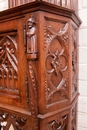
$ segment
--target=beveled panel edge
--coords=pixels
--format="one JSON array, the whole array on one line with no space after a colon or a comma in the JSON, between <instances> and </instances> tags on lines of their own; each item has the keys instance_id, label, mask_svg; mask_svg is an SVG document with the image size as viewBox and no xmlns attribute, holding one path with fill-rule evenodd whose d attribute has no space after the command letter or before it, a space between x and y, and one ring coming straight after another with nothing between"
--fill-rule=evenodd
<instances>
[{"instance_id":1,"label":"beveled panel edge","mask_svg":"<svg viewBox=\"0 0 87 130\"><path fill-rule=\"evenodd\" d=\"M69 110L76 104L79 94L78 92L75 98L74 98L71 104L65 107L58 110L54 111L44 114L39 114L36 116L40 119L44 119L57 114L64 111Z\"/></svg>"}]
</instances>

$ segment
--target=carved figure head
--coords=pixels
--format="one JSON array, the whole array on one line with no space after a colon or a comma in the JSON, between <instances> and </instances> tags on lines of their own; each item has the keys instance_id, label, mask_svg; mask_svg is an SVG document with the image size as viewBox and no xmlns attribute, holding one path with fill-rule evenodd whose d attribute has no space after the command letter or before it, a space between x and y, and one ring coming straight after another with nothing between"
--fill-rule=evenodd
<instances>
[{"instance_id":1,"label":"carved figure head","mask_svg":"<svg viewBox=\"0 0 87 130\"><path fill-rule=\"evenodd\" d=\"M35 26L36 22L35 23L35 19L33 15L31 15L31 16L28 20L28 26L30 30L33 26Z\"/></svg>"}]
</instances>

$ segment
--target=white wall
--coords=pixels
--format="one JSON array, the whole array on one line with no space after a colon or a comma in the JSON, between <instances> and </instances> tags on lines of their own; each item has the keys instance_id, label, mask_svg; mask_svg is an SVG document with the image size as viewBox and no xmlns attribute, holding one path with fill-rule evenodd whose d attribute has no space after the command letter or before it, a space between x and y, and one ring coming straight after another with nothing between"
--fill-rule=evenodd
<instances>
[{"instance_id":1,"label":"white wall","mask_svg":"<svg viewBox=\"0 0 87 130\"><path fill-rule=\"evenodd\" d=\"M0 0L0 11L4 10L8 8L8 0Z\"/></svg>"},{"instance_id":2,"label":"white wall","mask_svg":"<svg viewBox=\"0 0 87 130\"><path fill-rule=\"evenodd\" d=\"M78 44L79 52L79 64L78 62L79 68L79 80L78 78L79 84L79 90L80 94L78 104L78 122L77 127L78 125L78 130L87 130L87 0L78 0L79 4L79 15L82 21L82 24L79 31L79 46Z\"/></svg>"}]
</instances>

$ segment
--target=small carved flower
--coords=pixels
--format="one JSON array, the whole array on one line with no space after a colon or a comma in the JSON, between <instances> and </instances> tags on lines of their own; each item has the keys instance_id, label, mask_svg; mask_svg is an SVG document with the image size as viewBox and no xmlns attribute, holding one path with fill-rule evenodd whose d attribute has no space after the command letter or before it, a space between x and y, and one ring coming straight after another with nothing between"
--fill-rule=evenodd
<instances>
[{"instance_id":1,"label":"small carved flower","mask_svg":"<svg viewBox=\"0 0 87 130\"><path fill-rule=\"evenodd\" d=\"M66 56L64 54L60 54L57 49L56 52L53 54L49 53L51 54L48 54L46 61L47 67L48 74L49 73L55 72L56 76L58 76L59 70L61 72L66 70L67 66L66 60Z\"/></svg>"},{"instance_id":2,"label":"small carved flower","mask_svg":"<svg viewBox=\"0 0 87 130\"><path fill-rule=\"evenodd\" d=\"M60 57L58 53L58 50L57 50L54 55L54 56L51 61L51 64L54 69L55 74L58 76L59 70L61 65L61 61Z\"/></svg>"},{"instance_id":3,"label":"small carved flower","mask_svg":"<svg viewBox=\"0 0 87 130\"><path fill-rule=\"evenodd\" d=\"M58 86L62 80L63 78L63 72L66 71L67 67L67 60L66 56L62 53L59 53L59 51L57 49L54 53L50 52L48 54L46 60L46 66L47 72L49 75L49 77L52 82L54 86L58 87Z\"/></svg>"}]
</instances>

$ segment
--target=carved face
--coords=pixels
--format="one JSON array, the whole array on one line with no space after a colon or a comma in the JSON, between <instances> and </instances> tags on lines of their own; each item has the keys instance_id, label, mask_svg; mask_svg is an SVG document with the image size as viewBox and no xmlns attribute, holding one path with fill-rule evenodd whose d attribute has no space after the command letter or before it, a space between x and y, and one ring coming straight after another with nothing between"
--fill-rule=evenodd
<instances>
[{"instance_id":1,"label":"carved face","mask_svg":"<svg viewBox=\"0 0 87 130\"><path fill-rule=\"evenodd\" d=\"M33 26L33 22L32 21L28 21L28 27L30 30Z\"/></svg>"}]
</instances>

